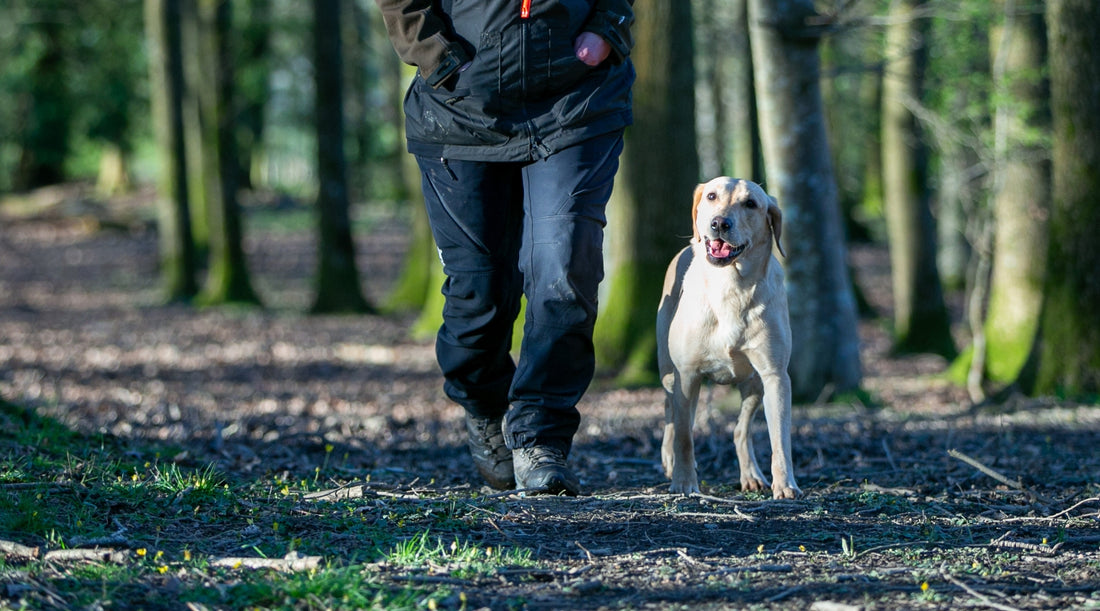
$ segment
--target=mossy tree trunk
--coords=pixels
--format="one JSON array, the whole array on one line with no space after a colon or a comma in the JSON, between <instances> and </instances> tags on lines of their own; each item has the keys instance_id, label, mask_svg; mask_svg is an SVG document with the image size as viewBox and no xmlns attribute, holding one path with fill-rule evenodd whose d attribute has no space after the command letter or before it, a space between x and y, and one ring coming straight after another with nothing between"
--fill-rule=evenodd
<instances>
[{"instance_id":1,"label":"mossy tree trunk","mask_svg":"<svg viewBox=\"0 0 1100 611\"><path fill-rule=\"evenodd\" d=\"M211 78L209 86L200 91L203 120L203 162L208 211L210 250L210 267L199 301L205 305L228 303L259 304L260 300L252 287L243 248L243 232L238 198L239 176L236 117L233 105L234 95L234 69L230 47L232 35L232 5L230 0L199 0L200 41L199 52Z\"/></svg>"},{"instance_id":2,"label":"mossy tree trunk","mask_svg":"<svg viewBox=\"0 0 1100 611\"><path fill-rule=\"evenodd\" d=\"M656 315L666 267L691 234L691 194L699 179L694 120L694 82L691 2L680 0L637 0L633 61L638 75L634 87L634 126L627 131L620 175L608 207L607 276L601 290L601 310L595 331L596 358L601 370L618 372L620 384L656 383Z\"/></svg>"},{"instance_id":3,"label":"mossy tree trunk","mask_svg":"<svg viewBox=\"0 0 1100 611\"><path fill-rule=\"evenodd\" d=\"M1100 94L1096 87L1100 79L1100 4L1092 0L1048 0L1046 14L1049 42L1051 100L1053 128L1053 188L1046 298L1041 325L1041 347L1035 392L1073 396L1094 395L1100 391L1100 326L1096 323L1100 308L1100 193Z\"/></svg>"},{"instance_id":4,"label":"mossy tree trunk","mask_svg":"<svg viewBox=\"0 0 1100 611\"><path fill-rule=\"evenodd\" d=\"M890 252L894 302L894 350L900 353L933 353L952 358L956 352L950 332L950 324L936 261L936 229L930 206L928 186L928 151L914 110L920 101L927 58L927 21L917 15L922 6L921 0L902 0L893 4L888 28L885 55L888 61L883 80L882 149L884 204Z\"/></svg>"},{"instance_id":5,"label":"mossy tree trunk","mask_svg":"<svg viewBox=\"0 0 1100 611\"><path fill-rule=\"evenodd\" d=\"M399 178L395 182L399 185L398 194L406 200L410 222L410 247L406 254L401 272L387 298L386 309L392 311L419 311L420 315L412 330L413 336L422 339L433 338L442 323L442 308L444 300L441 290L445 277L431 230L422 192L421 175L415 157L402 151L397 159L396 172ZM404 116L402 108L403 91L415 74L415 68L394 60L385 72L395 83L388 84L387 90L392 92L391 104L394 108L395 126L404 144Z\"/></svg>"},{"instance_id":6,"label":"mossy tree trunk","mask_svg":"<svg viewBox=\"0 0 1100 611\"><path fill-rule=\"evenodd\" d=\"M995 224L993 262L988 308L984 324L985 378L1002 386L1016 381L1030 354L1036 338L1042 306L1047 263L1050 174L1046 135L1049 128L1048 92L1042 77L1046 52L1045 27L1042 14L1011 0L998 0L998 6L1004 13L1004 23L994 30L991 40L996 107L994 118L996 161L993 200Z\"/></svg>"},{"instance_id":7,"label":"mossy tree trunk","mask_svg":"<svg viewBox=\"0 0 1100 611\"><path fill-rule=\"evenodd\" d=\"M784 262L794 346L790 369L793 397L799 401L816 400L826 388L838 392L857 391L862 379L857 328L857 311L847 267L847 251L826 132L821 90L817 32L812 27L816 14L811 0L749 0L749 16L758 106L769 192L777 198L784 215L782 237L788 257Z\"/></svg>"},{"instance_id":8,"label":"mossy tree trunk","mask_svg":"<svg viewBox=\"0 0 1100 611\"><path fill-rule=\"evenodd\" d=\"M209 78L210 65L203 50L204 36L199 17L198 0L178 0L180 8L180 28L183 59L184 83L182 94L182 117L187 171L186 176L192 237L195 245L196 264L202 267L206 266L210 245L210 232L208 190L208 165L204 160L204 133L209 130L204 125L214 118L204 115L203 92L210 89Z\"/></svg>"},{"instance_id":9,"label":"mossy tree trunk","mask_svg":"<svg viewBox=\"0 0 1100 611\"><path fill-rule=\"evenodd\" d=\"M344 150L344 124L343 69L341 23L341 0L314 0L314 69L316 98L315 115L318 146L318 167L319 191L317 204L319 220L319 265L317 273L317 295L312 309L314 313L331 312L369 312L374 310L364 297L355 257L355 250L350 221L346 158Z\"/></svg>"},{"instance_id":10,"label":"mossy tree trunk","mask_svg":"<svg viewBox=\"0 0 1100 611\"><path fill-rule=\"evenodd\" d=\"M196 259L191 231L183 125L183 95L184 83L180 23L180 0L145 0L145 23L149 52L150 92L160 165L157 206L160 264L160 274L165 295L169 301L186 301L192 299L198 291Z\"/></svg>"}]
</instances>

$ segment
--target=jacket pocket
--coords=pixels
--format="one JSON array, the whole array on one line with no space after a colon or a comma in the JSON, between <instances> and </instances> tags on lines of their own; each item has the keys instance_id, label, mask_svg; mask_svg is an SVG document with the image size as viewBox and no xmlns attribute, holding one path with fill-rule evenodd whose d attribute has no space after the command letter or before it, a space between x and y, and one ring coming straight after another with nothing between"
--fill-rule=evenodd
<instances>
[{"instance_id":1,"label":"jacket pocket","mask_svg":"<svg viewBox=\"0 0 1100 611\"><path fill-rule=\"evenodd\" d=\"M409 90L405 103L408 137L412 140L434 143L461 145L493 145L505 143L509 137L497 130L487 110L487 98L472 94L470 89L458 88L451 91L431 90L421 79L417 79Z\"/></svg>"}]
</instances>

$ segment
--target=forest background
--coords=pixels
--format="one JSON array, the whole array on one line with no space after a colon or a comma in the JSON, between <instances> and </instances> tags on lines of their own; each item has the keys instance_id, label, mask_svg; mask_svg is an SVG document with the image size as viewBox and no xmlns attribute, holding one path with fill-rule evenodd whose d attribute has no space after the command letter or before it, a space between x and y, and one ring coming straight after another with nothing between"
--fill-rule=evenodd
<instances>
[{"instance_id":1,"label":"forest background","mask_svg":"<svg viewBox=\"0 0 1100 611\"><path fill-rule=\"evenodd\" d=\"M855 323L860 296L853 291L846 255L848 241L882 240L890 245L894 308L892 325L898 352L933 352L956 360L956 376L978 399L1009 386L1042 393L1095 393L1100 350L1095 324L1095 206L1096 95L1085 85L1097 44L1072 18L1091 7L1072 2L862 2L761 4L696 0L689 3L639 2L636 113L611 211L605 289L597 338L600 362L626 385L653 382L653 315L633 305L655 302L662 269L687 232L666 231L696 182L724 173L764 182L788 212L784 234L796 351L791 365L795 395L802 400L859 389L860 370ZM422 330L435 328L439 274L418 200L418 182L403 147L400 101L411 70L403 69L388 45L375 5L364 1L296 3L275 0L72 2L6 2L3 14L0 114L0 193L21 193L71 180L93 181L105 196L156 181L165 297L206 303L262 301L251 285L242 247L241 202L294 200L314 204L319 257L313 311L369 311L373 308L423 308ZM363 295L349 219L374 206L399 206L409 219L411 249L402 279L383 304L369 304ZM951 333L945 299L965 291L967 335L957 340Z\"/></svg>"},{"instance_id":2,"label":"forest background","mask_svg":"<svg viewBox=\"0 0 1100 611\"><path fill-rule=\"evenodd\" d=\"M0 605L81 606L108 601L157 608L158 595L183 588L191 605L466 607L466 593L486 606L557 608L565 595L576 608L729 602L777 608L792 599L951 608L963 599L999 609L1094 605L1097 558L1096 404L1100 386L1100 241L1100 32L1100 5L1090 0L781 0L636 0L634 116L610 209L597 341L599 375L576 458L583 477L607 489L574 506L491 496L465 485L456 415L440 395L429 346L439 323L442 278L402 134L401 100L413 71L396 60L375 5L367 0L9 0L0 4L0 372L1 478ZM689 199L695 184L721 173L755 179L776 196L784 213L783 240L795 354L792 360L800 482L810 475L809 498L793 504L708 497L672 502L650 466L657 416L654 317L665 265L690 235ZM715 442L727 416L707 412L699 460L728 480L733 458ZM241 565L310 575L276 583L240 576ZM953 442L988 464L932 453ZM73 561L124 566L126 573L78 571ZM769 535L742 528L768 517ZM721 497L738 495L719 483L708 490ZM690 576L685 587L662 566ZM883 376L900 362L905 376Z\"/></svg>"}]
</instances>

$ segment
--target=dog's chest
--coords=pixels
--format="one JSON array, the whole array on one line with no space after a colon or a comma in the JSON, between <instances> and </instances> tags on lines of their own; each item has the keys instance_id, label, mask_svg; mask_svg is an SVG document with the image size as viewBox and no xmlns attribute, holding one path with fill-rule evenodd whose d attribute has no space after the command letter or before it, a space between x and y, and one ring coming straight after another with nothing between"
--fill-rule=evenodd
<instances>
[{"instance_id":1,"label":"dog's chest","mask_svg":"<svg viewBox=\"0 0 1100 611\"><path fill-rule=\"evenodd\" d=\"M748 334L749 325L746 318L752 314L750 309L728 308L724 311L718 312L711 310L708 314L710 332L702 343L700 358L700 372L715 382L722 384L729 384L750 376L753 370L744 351L753 342Z\"/></svg>"}]
</instances>

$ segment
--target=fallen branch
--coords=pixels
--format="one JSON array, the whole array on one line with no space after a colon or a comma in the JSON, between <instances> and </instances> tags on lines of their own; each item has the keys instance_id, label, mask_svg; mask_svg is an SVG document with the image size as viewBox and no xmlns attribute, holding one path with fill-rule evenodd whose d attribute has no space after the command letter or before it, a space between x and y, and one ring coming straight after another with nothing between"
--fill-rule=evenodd
<instances>
[{"instance_id":1,"label":"fallen branch","mask_svg":"<svg viewBox=\"0 0 1100 611\"><path fill-rule=\"evenodd\" d=\"M0 551L6 559L13 560L36 560L39 556L41 550L37 547L29 547L12 541L0 540Z\"/></svg>"},{"instance_id":2,"label":"fallen branch","mask_svg":"<svg viewBox=\"0 0 1100 611\"><path fill-rule=\"evenodd\" d=\"M1002 474L987 466L975 459L965 454L954 449L951 449L947 451L950 456L966 463L992 478L1019 491L1028 492L1021 482L1011 480Z\"/></svg>"},{"instance_id":3,"label":"fallen branch","mask_svg":"<svg viewBox=\"0 0 1100 611\"><path fill-rule=\"evenodd\" d=\"M271 569L287 572L307 571L319 568L322 558L318 556L302 556L296 552L291 552L282 558L232 557L219 558L212 561L211 566L230 568Z\"/></svg>"},{"instance_id":4,"label":"fallen branch","mask_svg":"<svg viewBox=\"0 0 1100 611\"><path fill-rule=\"evenodd\" d=\"M73 549L52 550L46 553L43 559L49 562L107 562L117 564L122 564L129 561L131 554L127 551L123 551L107 548L77 548Z\"/></svg>"}]
</instances>

